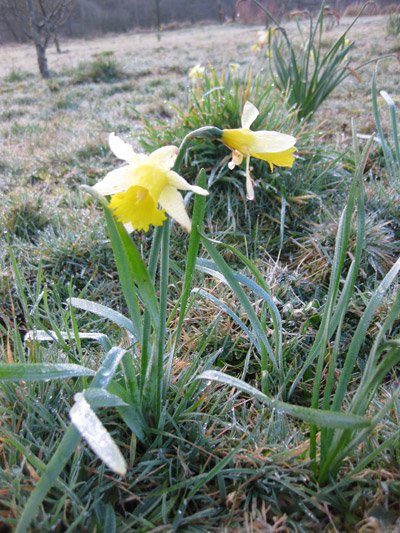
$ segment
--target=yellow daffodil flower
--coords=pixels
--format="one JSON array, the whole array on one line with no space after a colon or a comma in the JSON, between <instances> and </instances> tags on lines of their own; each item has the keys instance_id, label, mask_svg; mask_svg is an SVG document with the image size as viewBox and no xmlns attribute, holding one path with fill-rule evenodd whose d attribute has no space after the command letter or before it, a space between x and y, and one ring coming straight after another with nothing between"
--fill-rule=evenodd
<instances>
[{"instance_id":1,"label":"yellow daffodil flower","mask_svg":"<svg viewBox=\"0 0 400 533\"><path fill-rule=\"evenodd\" d=\"M193 79L193 80L200 79L203 77L205 71L205 67L204 67L200 64L195 64L189 71L189 77Z\"/></svg>"},{"instance_id":2,"label":"yellow daffodil flower","mask_svg":"<svg viewBox=\"0 0 400 533\"><path fill-rule=\"evenodd\" d=\"M127 162L128 164L110 172L98 183L93 188L102 195L111 195L109 206L118 220L123 223L129 232L142 229L147 231L150 224L157 226L162 225L167 213L190 233L191 227L191 222L185 210L183 199L178 190L189 190L202 195L208 195L208 191L200 187L190 184L183 178L171 169L175 161L178 150L175 146L166 146L158 149L149 155L135 153L133 147L112 133L109 138L109 145L116 157Z\"/></svg>"},{"instance_id":3,"label":"yellow daffodil flower","mask_svg":"<svg viewBox=\"0 0 400 533\"><path fill-rule=\"evenodd\" d=\"M224 144L232 150L232 159L228 166L231 170L237 165L241 164L243 157L246 157L246 186L247 198L250 200L254 199L254 190L250 174L250 157L255 157L267 161L273 171L273 165L287 167L292 167L294 160L293 152L296 150L295 145L296 140L293 136L273 131L267 131L263 130L254 132L249 129L251 125L257 117L259 113L257 109L254 105L247 101L244 107L241 119L242 129L223 130L221 139Z\"/></svg>"},{"instance_id":4,"label":"yellow daffodil flower","mask_svg":"<svg viewBox=\"0 0 400 533\"><path fill-rule=\"evenodd\" d=\"M268 43L270 36L272 37L276 30L276 28L269 28L268 30L264 31L258 32L258 42L253 45L252 48L253 51L262 50L264 46Z\"/></svg>"}]
</instances>

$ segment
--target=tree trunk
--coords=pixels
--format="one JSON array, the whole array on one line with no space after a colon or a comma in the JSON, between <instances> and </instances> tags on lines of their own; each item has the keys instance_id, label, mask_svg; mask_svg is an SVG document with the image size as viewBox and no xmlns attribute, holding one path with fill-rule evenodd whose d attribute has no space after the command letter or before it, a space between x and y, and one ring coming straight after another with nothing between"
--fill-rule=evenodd
<instances>
[{"instance_id":1,"label":"tree trunk","mask_svg":"<svg viewBox=\"0 0 400 533\"><path fill-rule=\"evenodd\" d=\"M155 0L155 4L156 20L156 26L159 31L161 27L160 12L160 0Z\"/></svg>"},{"instance_id":2,"label":"tree trunk","mask_svg":"<svg viewBox=\"0 0 400 533\"><path fill-rule=\"evenodd\" d=\"M60 47L59 40L57 34L54 34L54 42L56 49L57 53L61 54L62 52Z\"/></svg>"},{"instance_id":3,"label":"tree trunk","mask_svg":"<svg viewBox=\"0 0 400 533\"><path fill-rule=\"evenodd\" d=\"M44 46L40 43L35 43L35 44L37 55L38 62L40 73L43 79L48 79L50 78L50 74L48 68L47 60Z\"/></svg>"},{"instance_id":4,"label":"tree trunk","mask_svg":"<svg viewBox=\"0 0 400 533\"><path fill-rule=\"evenodd\" d=\"M26 0L27 5L28 9L33 38L36 49L39 68L42 78L46 79L50 79L50 74L48 68L46 54L46 47L42 43L40 37L39 28L37 22L36 15L33 4L32 0Z\"/></svg>"}]
</instances>

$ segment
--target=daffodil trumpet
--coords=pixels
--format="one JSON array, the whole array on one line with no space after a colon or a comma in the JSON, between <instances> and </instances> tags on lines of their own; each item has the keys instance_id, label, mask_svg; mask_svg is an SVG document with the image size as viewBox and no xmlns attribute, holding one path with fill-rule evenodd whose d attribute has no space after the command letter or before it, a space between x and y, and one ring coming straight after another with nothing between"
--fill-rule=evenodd
<instances>
[{"instance_id":1,"label":"daffodil trumpet","mask_svg":"<svg viewBox=\"0 0 400 533\"><path fill-rule=\"evenodd\" d=\"M256 131L251 131L250 126L258 116L259 112L253 104L247 101L244 106L241 120L242 128L236 129L226 129L222 130L221 140L228 148L232 150L232 159L229 164L229 168L232 169L237 165L241 164L243 158L246 158L246 190L248 200L254 200L254 189L250 173L250 157L254 157L268 162L272 172L273 166L286 167L292 167L295 158L292 154L296 150L295 146L296 138L290 135L274 131L268 131L264 130Z\"/></svg>"},{"instance_id":2,"label":"daffodil trumpet","mask_svg":"<svg viewBox=\"0 0 400 533\"><path fill-rule=\"evenodd\" d=\"M172 169L178 154L178 148L174 146L165 146L156 150L149 155L135 153L132 146L122 140L111 132L109 139L110 148L117 158L126 161L127 165L121 167L108 173L104 178L93 187L94 191L104 196L111 196L109 207L117 219L124 224L128 232L135 230L148 230L150 225L161 226L166 218L166 213L180 224L186 231L191 232L191 222L187 214L182 197L178 190L186 190L202 195L208 195L208 191L198 186L189 184L185 179Z\"/></svg>"}]
</instances>

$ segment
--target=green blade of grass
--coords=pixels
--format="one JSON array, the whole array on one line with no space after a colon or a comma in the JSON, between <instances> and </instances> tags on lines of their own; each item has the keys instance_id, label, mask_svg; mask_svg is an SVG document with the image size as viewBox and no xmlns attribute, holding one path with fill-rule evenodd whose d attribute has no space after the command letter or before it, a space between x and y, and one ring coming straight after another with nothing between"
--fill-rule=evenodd
<instances>
[{"instance_id":1,"label":"green blade of grass","mask_svg":"<svg viewBox=\"0 0 400 533\"><path fill-rule=\"evenodd\" d=\"M62 379L67 379L72 377L93 376L96 373L92 370L76 364L69 364L25 363L10 364L2 363L0 365L0 380L17 381L45 380Z\"/></svg>"},{"instance_id":2,"label":"green blade of grass","mask_svg":"<svg viewBox=\"0 0 400 533\"><path fill-rule=\"evenodd\" d=\"M135 336L135 328L133 325L132 321L120 313L108 307L98 303L92 302L86 299L72 297L68 302L72 306L79 309L95 314L113 322L122 328L125 329Z\"/></svg>"},{"instance_id":3,"label":"green blade of grass","mask_svg":"<svg viewBox=\"0 0 400 533\"><path fill-rule=\"evenodd\" d=\"M363 417L346 413L333 412L299 406L271 398L257 389L237 378L222 373L222 372L212 370L206 371L199 375L196 379L200 379L213 381L237 388L255 398L266 405L271 409L275 409L320 427L326 427L346 429L351 428L353 429L370 427L371 421Z\"/></svg>"},{"instance_id":4,"label":"green blade of grass","mask_svg":"<svg viewBox=\"0 0 400 533\"><path fill-rule=\"evenodd\" d=\"M279 370L276 359L267 337L266 333L259 320L246 294L238 282L233 272L222 257L211 243L210 239L202 233L201 235L203 244L214 261L218 268L241 303L251 323L256 335L259 340L261 348L261 355L262 387L264 391L267 390L268 365L268 359L270 360L275 371L279 373Z\"/></svg>"},{"instance_id":5,"label":"green blade of grass","mask_svg":"<svg viewBox=\"0 0 400 533\"><path fill-rule=\"evenodd\" d=\"M38 508L70 458L79 442L80 438L80 432L71 424L66 431L54 455L46 467L45 471L31 494L15 529L15 533L25 533L27 530ZM125 352L122 348L114 347L107 354L102 366L96 374L91 385L94 388L106 388L109 384Z\"/></svg>"}]
</instances>

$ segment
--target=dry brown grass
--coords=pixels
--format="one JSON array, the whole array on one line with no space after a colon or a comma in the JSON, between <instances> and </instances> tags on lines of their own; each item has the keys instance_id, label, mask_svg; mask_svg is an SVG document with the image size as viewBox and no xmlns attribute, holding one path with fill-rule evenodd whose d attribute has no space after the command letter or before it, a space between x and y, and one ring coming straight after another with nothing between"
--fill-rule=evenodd
<instances>
[{"instance_id":1,"label":"dry brown grass","mask_svg":"<svg viewBox=\"0 0 400 533\"><path fill-rule=\"evenodd\" d=\"M388 15L393 14L400 13L400 5L397 3L392 3L380 9L380 15Z\"/></svg>"},{"instance_id":2,"label":"dry brown grass","mask_svg":"<svg viewBox=\"0 0 400 533\"><path fill-rule=\"evenodd\" d=\"M346 7L343 13L343 16L354 17L360 12L365 2L355 2ZM379 7L374 3L369 4L363 12L363 16L374 16L379 14Z\"/></svg>"},{"instance_id":3,"label":"dry brown grass","mask_svg":"<svg viewBox=\"0 0 400 533\"><path fill-rule=\"evenodd\" d=\"M381 16L399 13L400 11L400 5L397 3L392 3L382 7L375 3L370 3L372 4L367 6L363 13L363 16ZM361 10L365 2L355 2L346 7L343 12L343 16L348 17L355 17Z\"/></svg>"}]
</instances>

